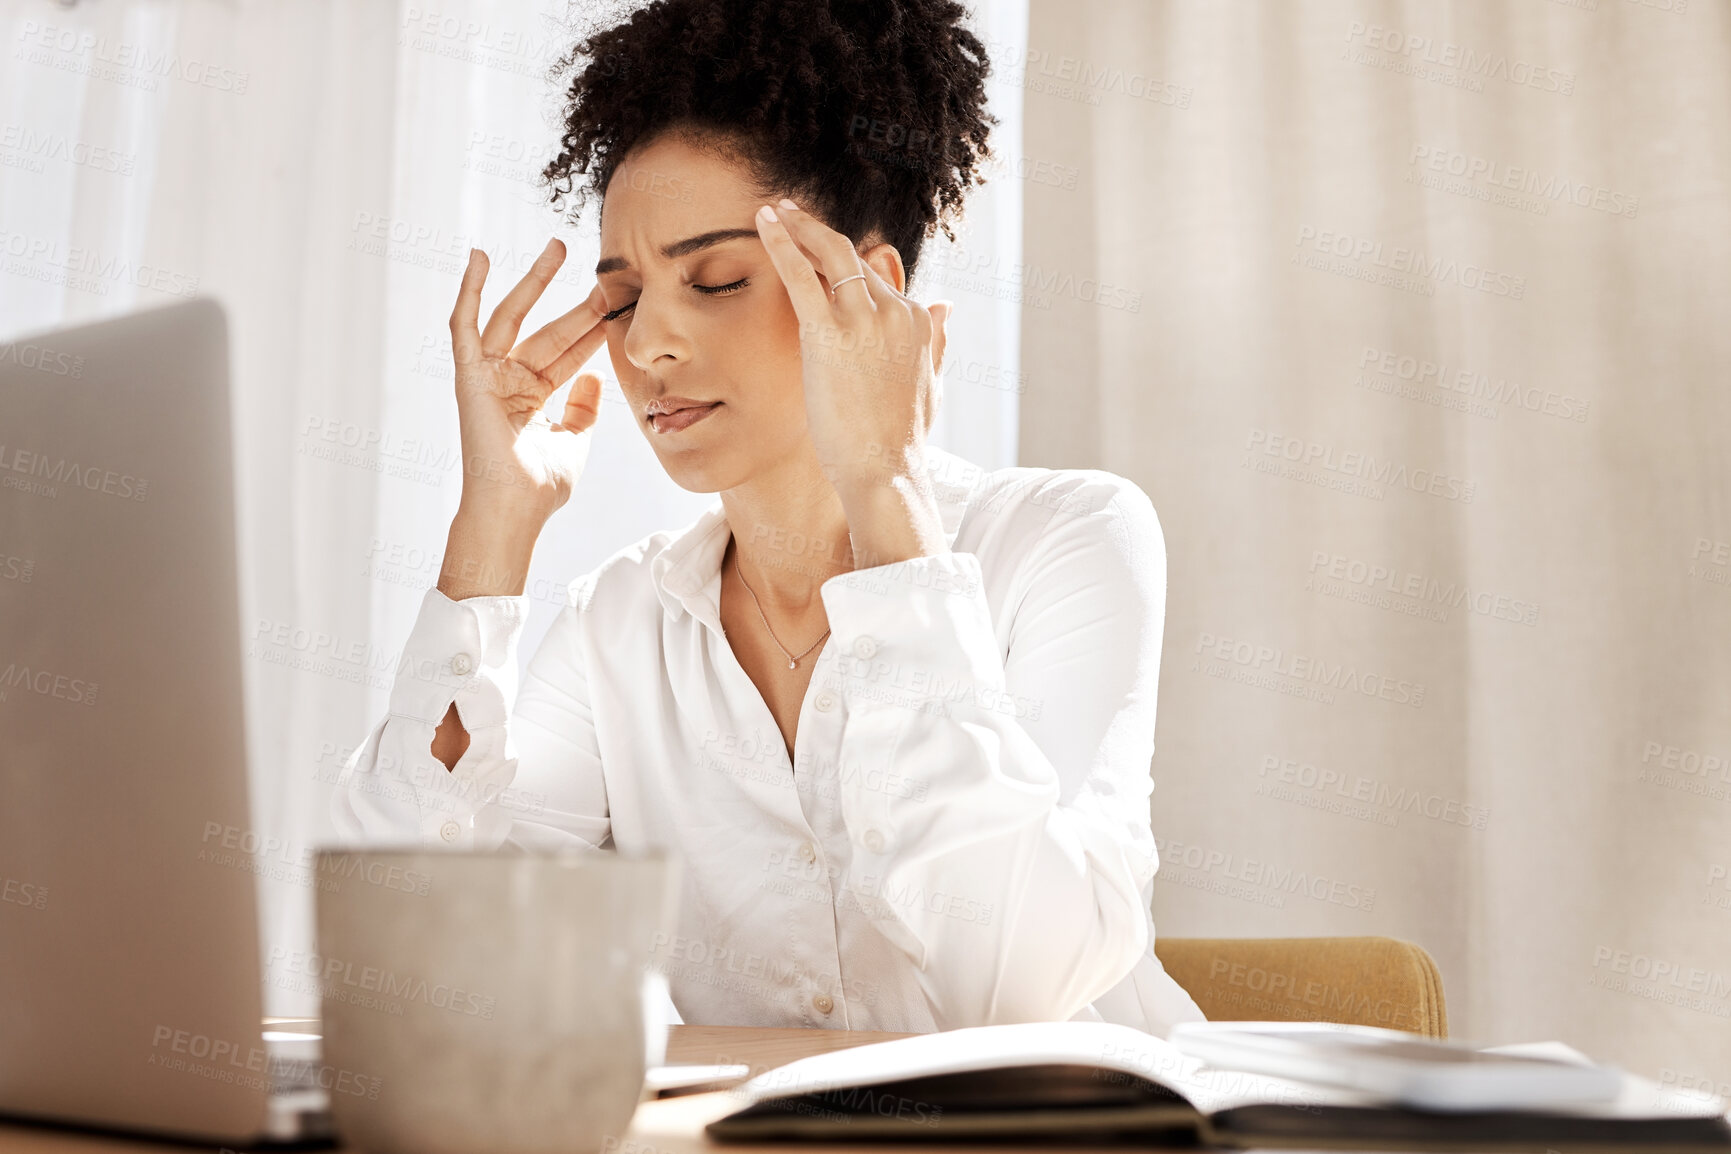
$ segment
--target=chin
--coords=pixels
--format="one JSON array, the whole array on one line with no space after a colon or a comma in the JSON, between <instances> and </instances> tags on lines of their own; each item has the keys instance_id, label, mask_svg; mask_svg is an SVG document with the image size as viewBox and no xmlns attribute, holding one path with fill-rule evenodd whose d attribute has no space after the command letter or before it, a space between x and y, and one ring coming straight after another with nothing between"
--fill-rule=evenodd
<instances>
[{"instance_id":1,"label":"chin","mask_svg":"<svg viewBox=\"0 0 1731 1154\"><path fill-rule=\"evenodd\" d=\"M661 440L663 435L646 426L640 426L664 471L675 484L687 491L697 493L716 493L736 488L798 456L802 449L809 454L809 442L790 436L779 444L774 432L786 435L780 428L770 431L754 425L757 436L740 436L738 431L719 429L701 438L686 439L684 434L675 434L673 440Z\"/></svg>"},{"instance_id":2,"label":"chin","mask_svg":"<svg viewBox=\"0 0 1731 1154\"><path fill-rule=\"evenodd\" d=\"M656 452L657 458L670 479L683 490L696 493L714 493L735 487L744 481L749 472L744 463L732 458L731 454L707 452L699 449L673 453Z\"/></svg>"}]
</instances>

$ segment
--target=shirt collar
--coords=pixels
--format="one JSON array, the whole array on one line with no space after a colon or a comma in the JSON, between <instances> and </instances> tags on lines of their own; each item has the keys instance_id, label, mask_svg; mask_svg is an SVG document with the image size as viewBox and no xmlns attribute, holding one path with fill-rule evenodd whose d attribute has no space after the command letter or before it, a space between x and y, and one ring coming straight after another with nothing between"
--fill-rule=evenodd
<instances>
[{"instance_id":1,"label":"shirt collar","mask_svg":"<svg viewBox=\"0 0 1731 1154\"><path fill-rule=\"evenodd\" d=\"M651 574L657 594L669 615L675 618L684 611L719 630L720 565L730 536L724 510L718 501L686 528L680 531L651 562ZM985 472L979 466L929 444L924 449L924 467L940 509L947 547L954 544L970 498Z\"/></svg>"}]
</instances>

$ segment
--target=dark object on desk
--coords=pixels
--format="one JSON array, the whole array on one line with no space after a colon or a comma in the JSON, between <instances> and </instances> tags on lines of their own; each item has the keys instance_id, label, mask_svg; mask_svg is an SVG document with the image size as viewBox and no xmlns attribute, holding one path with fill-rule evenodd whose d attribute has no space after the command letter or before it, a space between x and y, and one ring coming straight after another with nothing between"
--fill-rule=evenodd
<instances>
[{"instance_id":1,"label":"dark object on desk","mask_svg":"<svg viewBox=\"0 0 1731 1154\"><path fill-rule=\"evenodd\" d=\"M1731 1124L1709 1104L1671 1094L1632 1076L1618 1102L1553 1111L1425 1111L1389 1105L1361 1092L1326 1088L1256 1075L1203 1070L1163 1039L1118 1025L1066 1022L960 1030L883 1043L797 1062L760 1076L744 1089L754 1103L705 1127L716 1141L863 1141L1128 1142L1155 1147L1298 1148L1309 1149L1600 1152L1731 1152Z\"/></svg>"},{"instance_id":2,"label":"dark object on desk","mask_svg":"<svg viewBox=\"0 0 1731 1154\"><path fill-rule=\"evenodd\" d=\"M1051 1140L1115 1142L1129 1136L1160 1135L1167 1145L1195 1145L1199 1114L1183 1097L1155 1083L1136 1078L1104 1075L1098 1068L1070 1065L1048 1065L919 1077L891 1083L834 1089L791 1097L767 1099L710 1124L705 1133L720 1141L831 1141L900 1139L925 1143L952 1140Z\"/></svg>"},{"instance_id":3,"label":"dark object on desk","mask_svg":"<svg viewBox=\"0 0 1731 1154\"><path fill-rule=\"evenodd\" d=\"M1531 1151L1564 1154L1576 1151L1731 1151L1731 1133L1723 1117L1613 1119L1516 1112L1445 1114L1376 1107L1310 1107L1289 1104L1245 1105L1207 1116L1159 1085L1144 1081L1133 1091L1093 1096L1083 1092L1098 1071L1075 1067L1028 1067L1038 1086L1020 1082L1005 1094L986 1087L996 1076L962 1074L763 1101L707 1126L708 1136L722 1142L802 1141L1051 1141L1115 1143L1139 1139L1154 1147L1208 1146L1250 1148Z\"/></svg>"},{"instance_id":4,"label":"dark object on desk","mask_svg":"<svg viewBox=\"0 0 1731 1154\"><path fill-rule=\"evenodd\" d=\"M1669 1117L1597 1117L1535 1112L1438 1113L1395 1108L1323 1107L1306 1110L1281 1105L1242 1106L1210 1117L1203 1131L1211 1142L1222 1146L1324 1149L1532 1151L1562 1153L1621 1150L1652 1154L1731 1150L1731 1130L1723 1116Z\"/></svg>"},{"instance_id":5,"label":"dark object on desk","mask_svg":"<svg viewBox=\"0 0 1731 1154\"><path fill-rule=\"evenodd\" d=\"M742 1064L671 1063L651 1067L645 1072L645 1096L664 1098L729 1089L742 1083L750 1077L750 1066Z\"/></svg>"}]
</instances>

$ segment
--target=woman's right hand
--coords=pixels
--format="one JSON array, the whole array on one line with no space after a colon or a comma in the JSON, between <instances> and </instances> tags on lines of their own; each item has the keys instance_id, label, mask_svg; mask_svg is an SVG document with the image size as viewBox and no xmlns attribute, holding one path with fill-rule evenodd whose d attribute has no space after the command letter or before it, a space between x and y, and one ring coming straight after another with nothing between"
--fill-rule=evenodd
<instances>
[{"instance_id":1,"label":"woman's right hand","mask_svg":"<svg viewBox=\"0 0 1731 1154\"><path fill-rule=\"evenodd\" d=\"M598 285L583 302L517 344L518 328L566 258L563 244L554 238L522 279L496 306L483 329L478 327L480 300L489 265L485 252L472 249L450 321L464 473L460 515L509 525L533 538L570 496L587 459L591 429L598 416L602 385L599 376L585 372L573 383L559 423L542 414L542 405L606 340L601 318L606 306Z\"/></svg>"}]
</instances>

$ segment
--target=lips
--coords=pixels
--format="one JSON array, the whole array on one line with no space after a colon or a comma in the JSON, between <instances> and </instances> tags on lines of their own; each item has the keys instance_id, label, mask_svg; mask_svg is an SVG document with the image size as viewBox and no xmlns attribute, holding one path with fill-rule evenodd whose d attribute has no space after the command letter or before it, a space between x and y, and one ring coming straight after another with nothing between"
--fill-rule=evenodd
<instances>
[{"instance_id":1,"label":"lips","mask_svg":"<svg viewBox=\"0 0 1731 1154\"><path fill-rule=\"evenodd\" d=\"M684 398L664 398L650 403L648 410L648 422L657 433L668 433L682 430L703 419L720 407L721 402L702 402Z\"/></svg>"}]
</instances>

